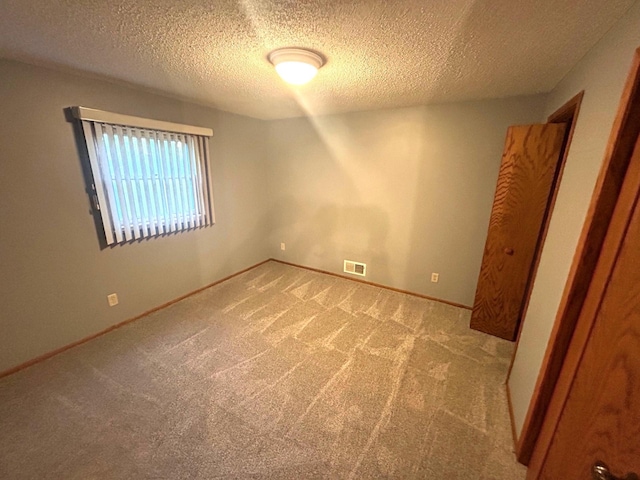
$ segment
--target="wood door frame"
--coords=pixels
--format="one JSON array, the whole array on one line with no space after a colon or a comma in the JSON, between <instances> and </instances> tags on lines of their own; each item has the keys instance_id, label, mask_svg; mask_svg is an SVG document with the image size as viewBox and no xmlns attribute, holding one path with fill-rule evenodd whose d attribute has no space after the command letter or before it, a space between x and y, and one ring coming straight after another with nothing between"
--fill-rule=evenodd
<instances>
[{"instance_id":1,"label":"wood door frame","mask_svg":"<svg viewBox=\"0 0 640 480\"><path fill-rule=\"evenodd\" d=\"M566 400L573 375L565 374L572 369L574 375L577 368L576 358L567 356L570 344L573 351L585 345L591 327L583 323L577 324L589 289L620 192L640 129L640 47L635 52L632 65L621 99L592 198L576 249L538 377L516 450L518 460L526 465L530 463L530 478L537 478L551 443L561 412L561 408ZM535 448L536 456L531 460Z\"/></svg>"},{"instance_id":2,"label":"wood door frame","mask_svg":"<svg viewBox=\"0 0 640 480\"><path fill-rule=\"evenodd\" d=\"M567 351L562 363L562 369L550 402L539 438L533 453L527 479L538 479L543 468L581 361L593 328L631 218L640 188L640 166L638 148L640 144L640 48L635 54L632 68L627 81L607 149L605 161L598 180L583 232L605 230L603 243L595 256L597 261L595 268L588 280L588 294L585 299ZM611 209L605 229L597 223L598 215L603 215Z\"/></svg>"},{"instance_id":3,"label":"wood door frame","mask_svg":"<svg viewBox=\"0 0 640 480\"><path fill-rule=\"evenodd\" d=\"M585 90L582 90L564 104L547 118L547 123L566 123L568 127L565 134L565 139L563 144L559 161L556 168L556 173L553 182L542 226L540 231L535 253L526 289L517 329L516 346L516 351L522 328L522 321L527 311L533 288L533 280L535 279L541 258L542 248L546 239L550 223L551 217L557 197L568 154L573 137L576 124ZM514 354L508 375L509 378L513 364Z\"/></svg>"},{"instance_id":4,"label":"wood door frame","mask_svg":"<svg viewBox=\"0 0 640 480\"><path fill-rule=\"evenodd\" d=\"M508 384L518 348L523 323L529 304L533 288L534 281L539 267L543 246L547 236L552 214L556 201L562 177L576 126L581 104L584 96L584 89L566 102L548 117L548 123L567 123L568 127L565 134L565 138L552 187L548 204L537 244L536 250L525 293L517 331L516 343L506 380L509 404L511 404L511 397ZM527 465L542 424L542 418L537 423L538 416L526 417L519 439L515 431L512 408L510 408L511 420L514 431L514 436L518 460ZM557 378L557 371L554 379L553 373L547 378L547 382L553 386ZM548 398L540 398L540 408L545 408L548 403ZM536 397L538 390L536 389L533 396Z\"/></svg>"}]
</instances>

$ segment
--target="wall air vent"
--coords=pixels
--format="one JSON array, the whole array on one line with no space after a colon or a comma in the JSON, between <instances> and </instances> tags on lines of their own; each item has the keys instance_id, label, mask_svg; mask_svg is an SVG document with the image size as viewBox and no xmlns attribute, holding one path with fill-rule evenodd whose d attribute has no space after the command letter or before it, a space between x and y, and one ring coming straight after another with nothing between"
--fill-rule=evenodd
<instances>
[{"instance_id":1,"label":"wall air vent","mask_svg":"<svg viewBox=\"0 0 640 480\"><path fill-rule=\"evenodd\" d=\"M344 263L344 272L361 276L366 276L366 264L345 260Z\"/></svg>"}]
</instances>

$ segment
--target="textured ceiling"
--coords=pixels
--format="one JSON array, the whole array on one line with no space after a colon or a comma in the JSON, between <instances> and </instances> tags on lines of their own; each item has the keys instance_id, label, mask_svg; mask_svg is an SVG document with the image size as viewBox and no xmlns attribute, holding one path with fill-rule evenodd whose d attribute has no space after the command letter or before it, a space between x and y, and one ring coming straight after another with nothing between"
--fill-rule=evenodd
<instances>
[{"instance_id":1,"label":"textured ceiling","mask_svg":"<svg viewBox=\"0 0 640 480\"><path fill-rule=\"evenodd\" d=\"M265 119L473 99L501 97L549 91L631 6L635 0L430 0L361 1L295 0L107 0L0 0L0 56L88 72L242 114ZM273 49L290 46L307 47L321 52L328 62L309 85L292 89L281 81L265 57Z\"/></svg>"}]
</instances>

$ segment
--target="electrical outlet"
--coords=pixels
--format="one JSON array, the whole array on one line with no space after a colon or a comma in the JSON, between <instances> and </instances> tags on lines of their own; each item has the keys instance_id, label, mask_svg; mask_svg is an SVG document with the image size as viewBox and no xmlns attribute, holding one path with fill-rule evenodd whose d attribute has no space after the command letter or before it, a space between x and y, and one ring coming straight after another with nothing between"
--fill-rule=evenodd
<instances>
[{"instance_id":1,"label":"electrical outlet","mask_svg":"<svg viewBox=\"0 0 640 480\"><path fill-rule=\"evenodd\" d=\"M281 242L280 247L282 251L285 251L286 249L285 243L283 242Z\"/></svg>"},{"instance_id":2,"label":"electrical outlet","mask_svg":"<svg viewBox=\"0 0 640 480\"><path fill-rule=\"evenodd\" d=\"M431 282L436 283L438 283L439 279L439 273L437 273L433 272L431 276Z\"/></svg>"},{"instance_id":3,"label":"electrical outlet","mask_svg":"<svg viewBox=\"0 0 640 480\"><path fill-rule=\"evenodd\" d=\"M118 298L116 293L114 293L107 296L108 302L110 307L116 306L119 303Z\"/></svg>"}]
</instances>

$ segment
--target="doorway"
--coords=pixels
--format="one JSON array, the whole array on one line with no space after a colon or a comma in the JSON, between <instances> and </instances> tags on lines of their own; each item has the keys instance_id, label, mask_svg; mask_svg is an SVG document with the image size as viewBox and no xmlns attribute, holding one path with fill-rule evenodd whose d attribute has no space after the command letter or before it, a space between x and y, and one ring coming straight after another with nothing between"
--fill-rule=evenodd
<instances>
[{"instance_id":1,"label":"doorway","mask_svg":"<svg viewBox=\"0 0 640 480\"><path fill-rule=\"evenodd\" d=\"M572 138L583 95L581 91L550 116L546 124L515 126L509 127L498 180L471 319L471 328L512 341L518 339L521 328L521 321L528 305L544 242L546 238L551 215L556 199L567 155Z\"/></svg>"}]
</instances>

